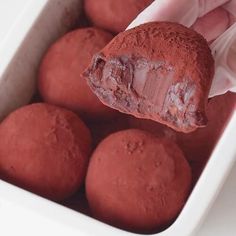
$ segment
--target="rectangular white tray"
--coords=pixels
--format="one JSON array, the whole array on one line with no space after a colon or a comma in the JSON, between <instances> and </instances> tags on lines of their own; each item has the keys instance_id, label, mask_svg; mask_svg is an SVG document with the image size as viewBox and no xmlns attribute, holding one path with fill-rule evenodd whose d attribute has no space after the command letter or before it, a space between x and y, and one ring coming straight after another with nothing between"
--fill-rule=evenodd
<instances>
[{"instance_id":1,"label":"rectangular white tray","mask_svg":"<svg viewBox=\"0 0 236 236\"><path fill-rule=\"evenodd\" d=\"M17 19L0 45L0 117L1 117L20 106L28 103L34 91L38 65L43 54L50 44L67 30L71 22L76 20L81 8L78 0L27 0L21 12L17 15ZM132 235L136 234L126 232L107 225L82 214L69 209L4 182L0 180L0 213L1 231L10 233L7 235L16 235L17 232L25 232L25 235L84 235L88 236L93 235L99 236ZM236 112L234 112L212 155L185 206L178 218L168 229L155 235L164 236L172 236L179 235L183 236L192 235L197 229L217 195L221 187L229 173L236 159L236 147L235 143L236 131Z\"/></svg>"}]
</instances>

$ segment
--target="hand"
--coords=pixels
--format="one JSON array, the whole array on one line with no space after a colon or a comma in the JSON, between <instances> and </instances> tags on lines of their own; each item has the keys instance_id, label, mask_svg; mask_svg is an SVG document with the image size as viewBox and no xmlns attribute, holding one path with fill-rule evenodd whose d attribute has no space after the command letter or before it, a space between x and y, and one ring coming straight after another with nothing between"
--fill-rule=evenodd
<instances>
[{"instance_id":1,"label":"hand","mask_svg":"<svg viewBox=\"0 0 236 236\"><path fill-rule=\"evenodd\" d=\"M214 42L211 46L216 63L215 75L213 81L209 97L211 97L222 94L228 91L236 92L236 30L236 0L155 0L152 4L141 13L137 17L128 27L128 29L147 22L156 21L168 21L177 22L192 28L204 36L210 45L214 40ZM223 34L232 24L233 26L224 34ZM226 40L230 38L233 40ZM221 35L224 37L219 37Z\"/></svg>"},{"instance_id":2,"label":"hand","mask_svg":"<svg viewBox=\"0 0 236 236\"><path fill-rule=\"evenodd\" d=\"M200 33L210 42L215 39L220 35L236 21L236 1L234 0L228 1L230 0L155 0L152 4L141 13L128 27L128 29L147 22L154 21L171 21L180 23L188 27L191 27Z\"/></svg>"}]
</instances>

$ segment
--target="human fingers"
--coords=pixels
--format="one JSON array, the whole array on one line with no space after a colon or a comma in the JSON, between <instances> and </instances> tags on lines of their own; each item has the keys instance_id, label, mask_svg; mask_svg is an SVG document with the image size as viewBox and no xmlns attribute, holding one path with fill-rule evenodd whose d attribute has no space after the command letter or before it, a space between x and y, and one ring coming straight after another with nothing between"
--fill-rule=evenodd
<instances>
[{"instance_id":1,"label":"human fingers","mask_svg":"<svg viewBox=\"0 0 236 236\"><path fill-rule=\"evenodd\" d=\"M230 15L230 25L234 24L236 21L236 17L231 14Z\"/></svg>"},{"instance_id":2,"label":"human fingers","mask_svg":"<svg viewBox=\"0 0 236 236\"><path fill-rule=\"evenodd\" d=\"M178 2L175 0L155 0L153 3L137 16L137 18L129 25L127 29L132 28L141 24L153 21L168 21L177 22L189 27L193 24L200 15L200 17L225 3L230 0L178 0Z\"/></svg>"},{"instance_id":3,"label":"human fingers","mask_svg":"<svg viewBox=\"0 0 236 236\"><path fill-rule=\"evenodd\" d=\"M183 23L187 23L187 21L191 21L188 19L186 21L186 18L195 18L189 23L189 26L193 24L198 15L198 4L198 0L179 0L177 5L175 0L155 0L153 3L137 16L137 17L128 27L128 29L132 28L141 24L153 21L169 21ZM191 14L188 13L191 12ZM192 17L189 16L194 16Z\"/></svg>"},{"instance_id":4,"label":"human fingers","mask_svg":"<svg viewBox=\"0 0 236 236\"><path fill-rule=\"evenodd\" d=\"M198 0L199 4L199 17L201 17L210 12L218 7L223 5L224 4L229 2L229 0Z\"/></svg>"},{"instance_id":5,"label":"human fingers","mask_svg":"<svg viewBox=\"0 0 236 236\"><path fill-rule=\"evenodd\" d=\"M217 96L218 95L223 94L228 91L236 92L236 63L235 59L236 55L236 23L235 23L221 35L210 45L215 62L215 73L210 92L209 97Z\"/></svg>"},{"instance_id":6,"label":"human fingers","mask_svg":"<svg viewBox=\"0 0 236 236\"><path fill-rule=\"evenodd\" d=\"M227 58L227 62L231 70L236 72L236 60L235 62L236 54L236 39L233 45L232 45L229 51L228 57Z\"/></svg>"},{"instance_id":7,"label":"human fingers","mask_svg":"<svg viewBox=\"0 0 236 236\"><path fill-rule=\"evenodd\" d=\"M225 31L230 25L230 15L224 8L220 7L219 7L205 15L197 20L192 27L195 30L204 36L207 41L209 42L215 39Z\"/></svg>"},{"instance_id":8,"label":"human fingers","mask_svg":"<svg viewBox=\"0 0 236 236\"><path fill-rule=\"evenodd\" d=\"M231 13L231 15L235 17L236 19L236 0L232 0L230 1L223 6L227 11Z\"/></svg>"}]
</instances>

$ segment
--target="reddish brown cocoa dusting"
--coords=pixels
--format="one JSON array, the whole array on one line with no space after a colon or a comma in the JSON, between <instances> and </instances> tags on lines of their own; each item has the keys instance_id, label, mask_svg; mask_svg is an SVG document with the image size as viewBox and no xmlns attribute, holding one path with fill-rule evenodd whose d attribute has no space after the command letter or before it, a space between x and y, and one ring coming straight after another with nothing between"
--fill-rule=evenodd
<instances>
[{"instance_id":1,"label":"reddish brown cocoa dusting","mask_svg":"<svg viewBox=\"0 0 236 236\"><path fill-rule=\"evenodd\" d=\"M129 119L129 127L144 130L151 133L157 137L165 137L169 139L178 144L184 153L186 158L189 162L192 168L193 180L193 185L195 184L199 177L214 148L218 141L222 132L230 117L235 106L236 94L228 92L228 93L210 99L207 105L206 112L209 121L206 127L197 130L193 132L187 134L175 131L159 123L150 120L142 119L138 119L134 117L130 116Z\"/></svg>"},{"instance_id":2,"label":"reddish brown cocoa dusting","mask_svg":"<svg viewBox=\"0 0 236 236\"><path fill-rule=\"evenodd\" d=\"M99 100L92 92L84 79L81 75L86 68L94 53L96 53L104 47L113 37L110 33L94 27L87 28L83 28L72 31L68 33L54 43L49 49L44 57L40 66L39 73L38 84L40 93L44 101L49 103L67 108L81 115L85 120L98 120L109 119L109 117L113 117L116 112L108 107L103 105Z\"/></svg>"},{"instance_id":3,"label":"reddish brown cocoa dusting","mask_svg":"<svg viewBox=\"0 0 236 236\"><path fill-rule=\"evenodd\" d=\"M85 10L86 14L93 24L99 27L103 28L112 32L118 33L125 30L132 20L143 10L154 1L152 0L97 0L85 0Z\"/></svg>"},{"instance_id":4,"label":"reddish brown cocoa dusting","mask_svg":"<svg viewBox=\"0 0 236 236\"><path fill-rule=\"evenodd\" d=\"M145 118L154 120L167 125L176 130L188 133L199 127L205 126L207 122L205 108L214 72L214 63L211 52L205 39L194 31L176 23L162 22L156 22L154 23L148 23L122 33L116 37L99 53L95 55L89 67L85 73L88 83L92 90L100 99L105 104L122 112L134 115L139 118Z\"/></svg>"},{"instance_id":5,"label":"reddish brown cocoa dusting","mask_svg":"<svg viewBox=\"0 0 236 236\"><path fill-rule=\"evenodd\" d=\"M93 215L99 219L118 227L136 232L152 232L163 228L171 223L179 213L185 203L187 197L191 186L191 170L182 152L176 144L163 138L158 138L144 131L131 129L115 133L109 136L100 143L94 152L90 161L86 179L86 191L89 204Z\"/></svg>"},{"instance_id":6,"label":"reddish brown cocoa dusting","mask_svg":"<svg viewBox=\"0 0 236 236\"><path fill-rule=\"evenodd\" d=\"M91 137L88 129L76 114L62 108L42 103L38 103L22 107L12 113L1 123L0 130L0 179L3 179L42 196L57 201L61 201L75 193L83 183L87 168L91 147Z\"/></svg>"}]
</instances>

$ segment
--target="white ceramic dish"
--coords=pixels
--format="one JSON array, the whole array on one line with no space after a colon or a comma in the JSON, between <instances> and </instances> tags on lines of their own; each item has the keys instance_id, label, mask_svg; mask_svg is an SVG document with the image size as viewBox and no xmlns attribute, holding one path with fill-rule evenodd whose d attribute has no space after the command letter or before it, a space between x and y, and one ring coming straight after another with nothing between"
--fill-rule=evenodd
<instances>
[{"instance_id":1,"label":"white ceramic dish","mask_svg":"<svg viewBox=\"0 0 236 236\"><path fill-rule=\"evenodd\" d=\"M71 23L76 21L80 10L79 0L29 0L25 6L22 13L0 48L0 55L6 55L1 59L0 68L0 116L2 117L19 106L28 103L34 91L35 82L38 65L43 54L52 41L53 41L66 31ZM28 192L4 182L0 180L0 213L1 231L4 232L4 227L9 233L16 227L25 227L23 231L32 235L41 235L44 233L55 235L84 235L88 236L93 235L100 236L136 235L107 225L82 214L47 200ZM172 236L179 235L183 236L192 235L200 224L214 200L221 187L229 173L236 159L236 147L235 143L236 131L236 112L234 112L212 155L185 206L178 218L168 229L155 235L162 236ZM44 232L44 227L39 228L39 224L47 224L47 232ZM14 221L14 227L12 227L12 221Z\"/></svg>"}]
</instances>

